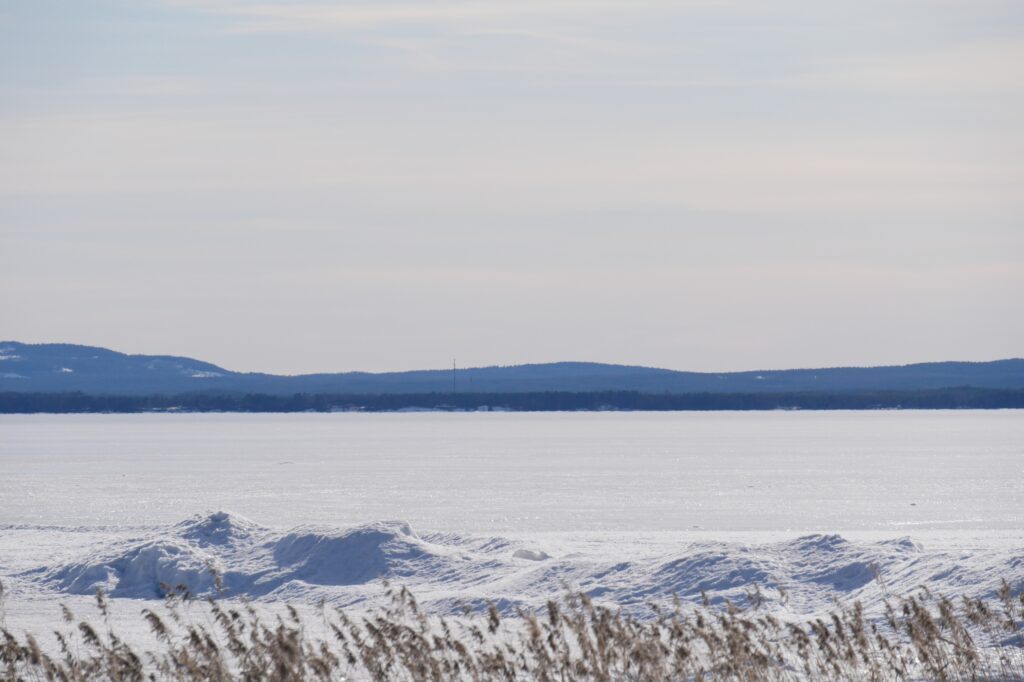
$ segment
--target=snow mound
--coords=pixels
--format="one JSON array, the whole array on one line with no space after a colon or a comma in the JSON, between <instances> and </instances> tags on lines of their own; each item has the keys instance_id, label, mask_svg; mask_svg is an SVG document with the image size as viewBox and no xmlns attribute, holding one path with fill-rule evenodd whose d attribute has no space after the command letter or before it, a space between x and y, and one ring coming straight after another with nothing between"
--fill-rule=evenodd
<instances>
[{"instance_id":1,"label":"snow mound","mask_svg":"<svg viewBox=\"0 0 1024 682\"><path fill-rule=\"evenodd\" d=\"M522 559L530 561L543 561L551 558L547 553L539 550L518 549L513 554L513 558Z\"/></svg>"},{"instance_id":2,"label":"snow mound","mask_svg":"<svg viewBox=\"0 0 1024 682\"><path fill-rule=\"evenodd\" d=\"M925 584L936 594L989 596L1004 579L1014 584L1024 581L1024 557L1018 545L927 550L907 537L854 542L837 535L812 535L760 544L734 541L687 540L678 536L656 539L544 536L543 542L550 555L526 539L436 532L418 536L406 522L388 521L343 528L302 526L288 530L269 529L237 515L219 511L193 517L175 525L153 529L150 535L79 546L80 556L11 575L41 588L68 594L93 594L99 587L114 597L153 599L164 597L167 589L184 584L192 594L315 603L321 600L348 606L380 598L379 578L408 586L427 609L458 612L466 605L494 603L507 612L543 606L547 600L568 590L584 590L596 599L639 615L650 614L648 603L673 600L747 603L756 584L768 605L787 613L822 613L836 601L860 601L867 611L881 611L886 594L908 594Z\"/></svg>"},{"instance_id":3,"label":"snow mound","mask_svg":"<svg viewBox=\"0 0 1024 682\"><path fill-rule=\"evenodd\" d=\"M207 515L198 515L176 525L174 529L175 534L184 539L195 543L202 547L236 545L250 540L256 535L267 530L243 517L222 511L218 511Z\"/></svg>"},{"instance_id":4,"label":"snow mound","mask_svg":"<svg viewBox=\"0 0 1024 682\"><path fill-rule=\"evenodd\" d=\"M924 553L924 548L921 544L906 536L903 537L890 540L882 540L879 544L908 552L919 553Z\"/></svg>"},{"instance_id":5,"label":"snow mound","mask_svg":"<svg viewBox=\"0 0 1024 682\"><path fill-rule=\"evenodd\" d=\"M854 545L838 535L809 535L781 544L779 549L786 558L792 582L809 586L819 586L839 592L852 592L864 587L876 579L883 565L890 564L893 559L886 546L877 545L867 548Z\"/></svg>"},{"instance_id":6,"label":"snow mound","mask_svg":"<svg viewBox=\"0 0 1024 682\"><path fill-rule=\"evenodd\" d=\"M133 544L107 555L66 564L46 573L44 580L61 591L73 594L93 594L99 589L114 597L156 599L164 597L168 590L182 584L194 593L209 593L215 586L213 570L217 565L214 557L188 544L169 540L158 540Z\"/></svg>"},{"instance_id":7,"label":"snow mound","mask_svg":"<svg viewBox=\"0 0 1024 682\"><path fill-rule=\"evenodd\" d=\"M720 592L752 585L754 583L765 585L776 581L764 559L741 551L718 550L709 552L699 552L687 557L671 561L659 567L654 575L658 586L667 591L687 595L691 595L701 592Z\"/></svg>"},{"instance_id":8,"label":"snow mound","mask_svg":"<svg viewBox=\"0 0 1024 682\"><path fill-rule=\"evenodd\" d=\"M849 547L850 543L840 535L832 534L813 534L813 535L801 536L784 544L792 551L804 554L819 554L840 552Z\"/></svg>"},{"instance_id":9,"label":"snow mound","mask_svg":"<svg viewBox=\"0 0 1024 682\"><path fill-rule=\"evenodd\" d=\"M435 557L428 546L417 538L408 524L401 522L384 522L341 531L300 529L286 535L273 543L272 550L276 564L289 572L290 578L320 585L353 585L365 583L378 578L391 578L414 575L423 564L434 563Z\"/></svg>"},{"instance_id":10,"label":"snow mound","mask_svg":"<svg viewBox=\"0 0 1024 682\"><path fill-rule=\"evenodd\" d=\"M283 591L290 595L305 594L303 587L335 587L360 585L382 578L405 580L429 575L441 581L462 577L472 572L473 559L419 539L406 522L382 522L346 529L300 528L281 534L224 511L190 518L149 539L126 541L53 568L29 571L51 587L70 594L91 594L100 589L115 597L162 598L169 589L183 584L193 595L211 595L261 597Z\"/></svg>"}]
</instances>

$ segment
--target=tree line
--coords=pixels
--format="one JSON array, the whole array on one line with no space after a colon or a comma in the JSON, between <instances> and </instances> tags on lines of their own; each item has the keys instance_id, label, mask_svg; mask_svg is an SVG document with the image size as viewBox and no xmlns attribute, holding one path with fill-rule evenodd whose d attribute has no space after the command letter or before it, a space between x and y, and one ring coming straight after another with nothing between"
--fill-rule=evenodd
<instances>
[{"instance_id":1,"label":"tree line","mask_svg":"<svg viewBox=\"0 0 1024 682\"><path fill-rule=\"evenodd\" d=\"M378 412L421 409L459 411L498 410L521 411L693 411L802 409L815 410L918 409L973 409L1024 408L1024 389L991 389L968 387L955 387L942 389L840 392L712 393L659 394L630 391L490 393L352 394L299 393L291 395L249 394L206 392L166 395L102 395L77 392L49 393L0 392L0 413L128 413L177 411L186 412L310 412L359 411Z\"/></svg>"}]
</instances>

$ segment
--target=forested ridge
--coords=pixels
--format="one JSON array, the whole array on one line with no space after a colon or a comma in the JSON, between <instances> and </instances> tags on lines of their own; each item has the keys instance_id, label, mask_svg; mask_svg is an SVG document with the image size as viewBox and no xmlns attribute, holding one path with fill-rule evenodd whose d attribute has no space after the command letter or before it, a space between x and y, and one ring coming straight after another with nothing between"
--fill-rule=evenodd
<instances>
[{"instance_id":1,"label":"forested ridge","mask_svg":"<svg viewBox=\"0 0 1024 682\"><path fill-rule=\"evenodd\" d=\"M968 387L952 387L939 389L900 391L658 394L627 391L566 392L558 391L510 393L474 392L364 395L359 394L300 393L289 395L219 393L205 392L170 395L96 395L77 392L45 393L0 392L0 413L128 413L173 411L188 412L297 412L429 410L467 411L505 410L514 411L597 411L602 410L681 411L805 409L813 410L920 409L971 409L1024 408L1024 389L1009 390Z\"/></svg>"}]
</instances>

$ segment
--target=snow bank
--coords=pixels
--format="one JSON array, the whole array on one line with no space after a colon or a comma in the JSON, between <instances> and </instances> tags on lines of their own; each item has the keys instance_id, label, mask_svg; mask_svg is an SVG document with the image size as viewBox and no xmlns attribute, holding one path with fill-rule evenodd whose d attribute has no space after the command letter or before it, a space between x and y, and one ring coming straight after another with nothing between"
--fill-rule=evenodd
<instances>
[{"instance_id":1,"label":"snow bank","mask_svg":"<svg viewBox=\"0 0 1024 682\"><path fill-rule=\"evenodd\" d=\"M909 538L854 543L836 535L813 535L763 544L706 541L666 542L645 548L640 541L576 542L547 536L545 551L518 539L439 533L417 535L405 522L381 522L346 528L305 526L285 531L274 530L229 513L216 512L154 530L149 536L105 543L78 556L18 573L15 579L49 592L86 595L100 587L114 597L161 598L168 586L185 585L194 594L262 599L353 604L380 597L379 578L407 585L429 608L455 612L465 605L498 601L506 611L535 607L567 588L587 591L596 598L642 614L649 603L673 599L744 602L755 583L769 603L794 613L814 613L830 608L834 600L860 600L868 609L878 608L886 594L905 594L924 584L936 592L951 595L992 593L1002 580L1024 582L1024 550L1010 545L929 551ZM217 586L214 569L222 579Z\"/></svg>"},{"instance_id":2,"label":"snow bank","mask_svg":"<svg viewBox=\"0 0 1024 682\"><path fill-rule=\"evenodd\" d=\"M162 598L170 588L182 585L195 595L265 597L287 586L289 595L295 595L295 586L349 586L365 584L383 578L394 580L434 577L463 577L473 570L463 554L420 540L406 522L383 522L347 529L314 528L304 527L282 534L225 511L188 519L148 538L127 540L54 567L41 567L23 574L63 593L92 595L99 588L115 597Z\"/></svg>"},{"instance_id":3,"label":"snow bank","mask_svg":"<svg viewBox=\"0 0 1024 682\"><path fill-rule=\"evenodd\" d=\"M321 585L352 585L365 583L378 578L413 577L421 569L440 562L429 545L420 541L405 522L386 522L354 528L342 532L327 530L301 530L290 533L272 543L272 554L277 565L288 570L289 578Z\"/></svg>"},{"instance_id":4,"label":"snow bank","mask_svg":"<svg viewBox=\"0 0 1024 682\"><path fill-rule=\"evenodd\" d=\"M73 594L93 594L100 588L113 597L152 599L164 597L169 587L185 585L194 593L209 593L214 585L213 569L219 567L216 558L189 544L168 539L133 544L110 553L65 564L45 573L44 581L61 591Z\"/></svg>"}]
</instances>

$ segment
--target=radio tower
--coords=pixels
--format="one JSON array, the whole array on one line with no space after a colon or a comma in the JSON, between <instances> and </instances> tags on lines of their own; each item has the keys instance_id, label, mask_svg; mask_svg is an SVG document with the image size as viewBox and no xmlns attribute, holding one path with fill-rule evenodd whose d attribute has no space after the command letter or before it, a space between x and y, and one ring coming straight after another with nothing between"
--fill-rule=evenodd
<instances>
[{"instance_id":1,"label":"radio tower","mask_svg":"<svg viewBox=\"0 0 1024 682\"><path fill-rule=\"evenodd\" d=\"M456 361L453 357L452 380L452 394L456 393Z\"/></svg>"}]
</instances>

